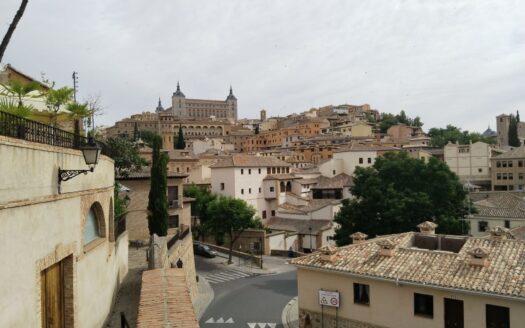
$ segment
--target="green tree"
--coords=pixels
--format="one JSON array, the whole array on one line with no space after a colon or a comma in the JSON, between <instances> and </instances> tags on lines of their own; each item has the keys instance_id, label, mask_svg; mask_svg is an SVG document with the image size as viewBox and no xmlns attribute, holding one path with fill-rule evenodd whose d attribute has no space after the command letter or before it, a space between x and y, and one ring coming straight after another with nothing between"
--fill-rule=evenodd
<instances>
[{"instance_id":1,"label":"green tree","mask_svg":"<svg viewBox=\"0 0 525 328\"><path fill-rule=\"evenodd\" d=\"M183 126L179 125L179 129L178 134L177 141L175 145L175 149L185 149L186 147L186 145L184 139L182 127Z\"/></svg>"},{"instance_id":2,"label":"green tree","mask_svg":"<svg viewBox=\"0 0 525 328\"><path fill-rule=\"evenodd\" d=\"M517 117L511 114L510 116L510 120L508 132L508 140L509 146L518 147L522 144L518 136L518 121Z\"/></svg>"},{"instance_id":3,"label":"green tree","mask_svg":"<svg viewBox=\"0 0 525 328\"><path fill-rule=\"evenodd\" d=\"M204 237L207 231L206 229L208 225L206 223L210 220L207 213L208 205L217 198L217 194L213 193L209 190L198 186L194 184L184 188L184 196L196 199L191 203L191 215L199 217L199 225L195 226L193 230L196 240Z\"/></svg>"},{"instance_id":4,"label":"green tree","mask_svg":"<svg viewBox=\"0 0 525 328\"><path fill-rule=\"evenodd\" d=\"M413 230L420 223L426 220L432 220L439 225L438 231L443 233L458 234L467 232L467 225L461 220L468 212L466 194L456 175L452 173L445 163L433 158L427 161L410 158L406 152L386 153L383 157L379 157L373 166L368 168L358 167L355 172L352 193L355 197L349 200L344 200L340 212L336 215L335 220L340 226L336 231L335 239L338 245L344 245L350 243L350 234L360 231L372 236L397 233Z\"/></svg>"},{"instance_id":5,"label":"green tree","mask_svg":"<svg viewBox=\"0 0 525 328\"><path fill-rule=\"evenodd\" d=\"M153 141L153 148L151 170L150 186L148 206L148 227L150 235L155 234L159 236L166 236L168 227L168 215L167 192L167 171L168 157L165 152L161 152L162 144L162 140L160 136L157 136Z\"/></svg>"},{"instance_id":6,"label":"green tree","mask_svg":"<svg viewBox=\"0 0 525 328\"><path fill-rule=\"evenodd\" d=\"M208 204L207 215L210 219L206 223L210 231L211 231L216 235L222 235L226 234L229 238L229 251L228 264L232 263L232 256L233 246L235 242L240 236L245 229L255 227L261 227L258 219L254 218L256 211L253 207L247 204L244 200L230 197L220 196Z\"/></svg>"},{"instance_id":7,"label":"green tree","mask_svg":"<svg viewBox=\"0 0 525 328\"><path fill-rule=\"evenodd\" d=\"M51 88L44 94L46 106L47 107L49 116L50 116L51 124L55 127L57 126L59 113L64 107L71 103L73 99L74 89L67 87L61 87L63 88L55 89Z\"/></svg>"},{"instance_id":8,"label":"green tree","mask_svg":"<svg viewBox=\"0 0 525 328\"><path fill-rule=\"evenodd\" d=\"M133 140L136 141L140 138L140 133L138 129L138 124L136 121L134 124L134 127Z\"/></svg>"},{"instance_id":9,"label":"green tree","mask_svg":"<svg viewBox=\"0 0 525 328\"><path fill-rule=\"evenodd\" d=\"M90 116L92 114L88 108L88 104L86 103L81 104L74 102L67 104L68 117L74 121L74 132L76 140L74 144L79 144L78 140L80 133L81 121L85 118Z\"/></svg>"},{"instance_id":10,"label":"green tree","mask_svg":"<svg viewBox=\"0 0 525 328\"><path fill-rule=\"evenodd\" d=\"M146 130L140 130L139 133L140 138L144 141L145 144L151 147L152 147L153 143L153 140L159 135L153 132Z\"/></svg>"},{"instance_id":11,"label":"green tree","mask_svg":"<svg viewBox=\"0 0 525 328\"><path fill-rule=\"evenodd\" d=\"M388 113L381 113L381 116L379 126L381 133L386 133L389 128L394 125L400 124L404 124L409 126L413 126L422 127L423 123L418 115L413 119L407 116L406 112L402 109L399 114L395 115Z\"/></svg>"},{"instance_id":12,"label":"green tree","mask_svg":"<svg viewBox=\"0 0 525 328\"><path fill-rule=\"evenodd\" d=\"M260 133L260 130L259 125L258 123L255 127L254 131L254 135L255 133L256 135Z\"/></svg>"},{"instance_id":13,"label":"green tree","mask_svg":"<svg viewBox=\"0 0 525 328\"><path fill-rule=\"evenodd\" d=\"M463 131L459 128L449 124L444 128L430 128L428 135L431 137L430 144L433 147L443 148L448 142L463 144L473 143L480 141L490 144L496 143L495 142L494 138L489 138L483 137L480 133L474 132L470 132L466 130Z\"/></svg>"},{"instance_id":14,"label":"green tree","mask_svg":"<svg viewBox=\"0 0 525 328\"><path fill-rule=\"evenodd\" d=\"M24 13L26 7L28 3L28 0L22 0L20 6L15 15L5 35L0 44L0 61L1 63L6 49L15 30L17 25L21 19Z\"/></svg>"},{"instance_id":15,"label":"green tree","mask_svg":"<svg viewBox=\"0 0 525 328\"><path fill-rule=\"evenodd\" d=\"M109 154L115 163L115 175L118 177L124 177L128 176L130 172L140 171L143 165L147 165L147 162L139 156L139 150L137 144L126 138L122 137L114 137L106 139L106 144L109 150Z\"/></svg>"},{"instance_id":16,"label":"green tree","mask_svg":"<svg viewBox=\"0 0 525 328\"><path fill-rule=\"evenodd\" d=\"M27 98L37 98L41 97L41 93L35 93L35 91L40 91L40 84L37 82L32 82L26 83L16 80L12 80L5 84L0 84L3 88L3 90L0 94L0 109L2 110L18 116L26 117L30 116L34 109L32 105L24 103Z\"/></svg>"}]
</instances>

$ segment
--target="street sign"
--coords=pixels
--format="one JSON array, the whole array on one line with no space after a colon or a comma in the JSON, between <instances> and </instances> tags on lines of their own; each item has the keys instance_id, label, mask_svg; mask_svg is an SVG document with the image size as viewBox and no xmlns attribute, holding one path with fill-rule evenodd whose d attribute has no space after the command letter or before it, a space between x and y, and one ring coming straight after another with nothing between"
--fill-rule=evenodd
<instances>
[{"instance_id":1,"label":"street sign","mask_svg":"<svg viewBox=\"0 0 525 328\"><path fill-rule=\"evenodd\" d=\"M340 303L339 292L319 290L319 304L325 306L337 307L337 309L340 305Z\"/></svg>"}]
</instances>

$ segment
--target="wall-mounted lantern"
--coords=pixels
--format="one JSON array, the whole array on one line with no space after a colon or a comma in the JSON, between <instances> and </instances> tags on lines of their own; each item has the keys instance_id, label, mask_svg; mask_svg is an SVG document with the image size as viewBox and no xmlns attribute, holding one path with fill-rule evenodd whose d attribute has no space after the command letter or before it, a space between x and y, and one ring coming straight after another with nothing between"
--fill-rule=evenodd
<instances>
[{"instance_id":1,"label":"wall-mounted lantern","mask_svg":"<svg viewBox=\"0 0 525 328\"><path fill-rule=\"evenodd\" d=\"M98 162L98 160L101 150L96 144L93 139L90 138L87 145L79 148L82 151L85 162L88 165L89 169L79 170L62 170L59 166L58 173L58 193L61 194L61 182L69 180L81 174L86 174L93 171Z\"/></svg>"}]
</instances>

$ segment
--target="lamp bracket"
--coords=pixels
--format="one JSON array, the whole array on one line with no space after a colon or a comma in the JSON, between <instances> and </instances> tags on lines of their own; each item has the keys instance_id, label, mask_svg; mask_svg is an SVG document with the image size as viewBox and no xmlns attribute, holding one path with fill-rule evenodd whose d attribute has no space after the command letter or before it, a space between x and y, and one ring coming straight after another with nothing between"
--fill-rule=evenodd
<instances>
[{"instance_id":1,"label":"lamp bracket","mask_svg":"<svg viewBox=\"0 0 525 328\"><path fill-rule=\"evenodd\" d=\"M61 193L61 182L63 181L67 181L81 174L87 174L88 172L92 172L94 171L94 167L89 168L91 169L77 170L63 170L59 168L58 171L58 192Z\"/></svg>"}]
</instances>

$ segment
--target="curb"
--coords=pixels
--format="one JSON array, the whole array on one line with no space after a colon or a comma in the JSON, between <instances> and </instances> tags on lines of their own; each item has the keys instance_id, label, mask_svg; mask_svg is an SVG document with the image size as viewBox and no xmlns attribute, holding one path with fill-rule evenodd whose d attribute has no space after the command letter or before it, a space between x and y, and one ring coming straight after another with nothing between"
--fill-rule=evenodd
<instances>
[{"instance_id":1,"label":"curb","mask_svg":"<svg viewBox=\"0 0 525 328\"><path fill-rule=\"evenodd\" d=\"M194 309L196 313L197 318L199 321L206 310L213 300L215 295L214 296L214 291L210 284L209 283L204 277L204 275L201 275L198 271L197 273L199 276L199 284L202 284L204 293L202 293L206 296L203 297L204 301L202 302L194 305ZM201 295L202 294L200 292L199 295Z\"/></svg>"},{"instance_id":2,"label":"curb","mask_svg":"<svg viewBox=\"0 0 525 328\"><path fill-rule=\"evenodd\" d=\"M298 297L297 296L293 298L284 306L281 317L283 327L286 328L294 328L289 326L287 316L288 318L288 314L293 306L297 301Z\"/></svg>"}]
</instances>

